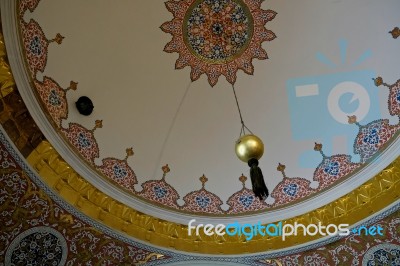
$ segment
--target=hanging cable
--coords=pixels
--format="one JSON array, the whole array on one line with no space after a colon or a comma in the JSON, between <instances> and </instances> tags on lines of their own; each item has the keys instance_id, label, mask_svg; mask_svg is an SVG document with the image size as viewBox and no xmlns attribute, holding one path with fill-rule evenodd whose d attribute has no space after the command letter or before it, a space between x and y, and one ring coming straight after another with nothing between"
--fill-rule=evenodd
<instances>
[{"instance_id":1,"label":"hanging cable","mask_svg":"<svg viewBox=\"0 0 400 266\"><path fill-rule=\"evenodd\" d=\"M237 107L239 113L241 126L241 129L239 138L246 133L245 130L246 128L249 132L249 133L253 134L251 130L245 125L242 115L238 100L236 92L234 85L233 83L232 86L232 87L234 95L236 101Z\"/></svg>"},{"instance_id":2,"label":"hanging cable","mask_svg":"<svg viewBox=\"0 0 400 266\"><path fill-rule=\"evenodd\" d=\"M153 176L155 179L158 170L161 163L162 156L164 155L164 152L166 148L167 143L170 137L172 130L175 125L178 115L183 104L185 100L189 90L193 82L191 80L190 83L187 85L184 93L177 108L166 136L163 142L161 150L156 163L155 168L153 172Z\"/></svg>"},{"instance_id":3,"label":"hanging cable","mask_svg":"<svg viewBox=\"0 0 400 266\"><path fill-rule=\"evenodd\" d=\"M237 106L240 118L240 121L243 126L244 124L244 123L241 112L240 107L238 101L238 100L235 89L234 85L232 83L232 87L233 91Z\"/></svg>"}]
</instances>

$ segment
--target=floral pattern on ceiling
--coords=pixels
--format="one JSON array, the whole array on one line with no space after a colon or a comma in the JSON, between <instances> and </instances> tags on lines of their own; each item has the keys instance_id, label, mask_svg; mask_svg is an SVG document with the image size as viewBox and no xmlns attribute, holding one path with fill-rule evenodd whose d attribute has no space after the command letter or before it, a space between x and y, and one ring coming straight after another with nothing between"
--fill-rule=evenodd
<instances>
[{"instance_id":1,"label":"floral pattern on ceiling","mask_svg":"<svg viewBox=\"0 0 400 266\"><path fill-rule=\"evenodd\" d=\"M50 227L34 227L27 230L18 235L12 242L7 250L5 257L5 265L65 265L67 257L68 249L65 238L56 230Z\"/></svg>"},{"instance_id":2,"label":"floral pattern on ceiling","mask_svg":"<svg viewBox=\"0 0 400 266\"><path fill-rule=\"evenodd\" d=\"M47 50L49 44L41 28L37 22L33 20L23 24L22 31L22 35L25 40L30 40L25 42L24 41L25 47L26 56L30 70L34 76L35 76L38 71L43 72L47 63Z\"/></svg>"},{"instance_id":3,"label":"floral pattern on ceiling","mask_svg":"<svg viewBox=\"0 0 400 266\"><path fill-rule=\"evenodd\" d=\"M351 162L351 156L342 154L338 155L335 155L328 157L323 153L322 148L323 148L322 144L315 143L314 151L319 151L323 158L322 162L319 165L314 172L313 180L319 182L319 189L324 189L332 184L336 181L341 179L347 176L358 169L363 165L359 163L355 163Z\"/></svg>"},{"instance_id":4,"label":"floral pattern on ceiling","mask_svg":"<svg viewBox=\"0 0 400 266\"><path fill-rule=\"evenodd\" d=\"M400 212L398 211L370 226L381 226L384 230L383 236L377 235L366 235L352 234L340 240L323 246L318 248L276 258L262 258L256 261L262 265L270 266L291 265L303 265L307 266L316 265L321 266L344 265L361 265L365 266L380 265L400 265L400 239L399 230L400 220L399 218Z\"/></svg>"},{"instance_id":5,"label":"floral pattern on ceiling","mask_svg":"<svg viewBox=\"0 0 400 266\"><path fill-rule=\"evenodd\" d=\"M163 175L161 180L149 180L142 184L142 191L138 195L148 200L167 206L178 209L180 205L176 202L180 197L177 191L170 185L165 181L166 176L170 169L168 165L162 166Z\"/></svg>"},{"instance_id":6,"label":"floral pattern on ceiling","mask_svg":"<svg viewBox=\"0 0 400 266\"><path fill-rule=\"evenodd\" d=\"M398 265L400 252L400 237L399 233L400 219L399 203L373 218L364 226L373 225L378 225L384 229L383 236L361 235L354 233L342 239L334 238L338 241L312 244L302 248L288 250L265 254L234 256L215 256L186 254L157 249L124 237L119 233L91 220L61 200L29 170L23 159L5 138L4 133L0 130L0 188L0 222L6 226L1 227L0 234L0 264L26 265L30 262L37 262L45 258L47 263L52 262L56 265L166 265L175 262L185 262L189 265L196 261L206 262L212 265L221 262L229 262L255 266L264 265L272 266L287 265L360 265L365 262L373 265Z\"/></svg>"},{"instance_id":7,"label":"floral pattern on ceiling","mask_svg":"<svg viewBox=\"0 0 400 266\"><path fill-rule=\"evenodd\" d=\"M28 0L26 1L21 1L19 5L19 16L22 17L28 9L32 12L35 10L41 0Z\"/></svg>"},{"instance_id":8,"label":"floral pattern on ceiling","mask_svg":"<svg viewBox=\"0 0 400 266\"><path fill-rule=\"evenodd\" d=\"M72 145L85 160L94 166L94 160L99 157L99 148L96 140L94 135L94 131L98 128L102 127L102 120L96 120L96 126L90 130L76 123L70 123L68 128L61 128L61 131Z\"/></svg>"},{"instance_id":9,"label":"floral pattern on ceiling","mask_svg":"<svg viewBox=\"0 0 400 266\"><path fill-rule=\"evenodd\" d=\"M258 211L266 208L267 206L265 202L256 197L251 189L246 188L245 184L247 177L243 175L239 177L239 181L242 182L243 188L239 191L230 196L227 201L227 205L229 205L228 214L241 213L252 211Z\"/></svg>"},{"instance_id":10,"label":"floral pattern on ceiling","mask_svg":"<svg viewBox=\"0 0 400 266\"><path fill-rule=\"evenodd\" d=\"M43 77L43 82L36 80L34 82L38 93L48 112L52 118L55 123L57 127L61 127L61 122L63 119L67 119L68 115L68 105L65 92L72 88L65 89L67 90L62 89L60 85L51 78L47 77Z\"/></svg>"},{"instance_id":11,"label":"floral pattern on ceiling","mask_svg":"<svg viewBox=\"0 0 400 266\"><path fill-rule=\"evenodd\" d=\"M164 51L170 53L180 53L175 65L175 69L181 69L187 66L191 67L191 80L195 81L203 74L207 75L209 84L214 87L221 75L225 76L228 82L234 84L236 80L236 74L239 69L250 75L255 71L251 61L255 58L263 60L268 58L266 51L261 46L262 42L271 41L276 38L275 34L263 26L268 22L274 19L277 13L273 10L261 10L261 0L252 1L248 0L204 0L178 1L170 0L165 3L167 8L174 15L174 19L161 25L161 30L174 36L172 40L165 46Z\"/></svg>"},{"instance_id":12,"label":"floral pattern on ceiling","mask_svg":"<svg viewBox=\"0 0 400 266\"><path fill-rule=\"evenodd\" d=\"M155 253L149 249L127 243L102 232L97 228L89 224L57 203L42 189L35 184L21 167L19 163L12 155L5 144L3 135L0 144L0 201L0 222L5 225L0 230L0 265L3 259L7 265L29 265L29 263L37 263L31 265L43 265L44 260L52 265L135 265L152 261L168 259L169 255Z\"/></svg>"},{"instance_id":13,"label":"floral pattern on ceiling","mask_svg":"<svg viewBox=\"0 0 400 266\"><path fill-rule=\"evenodd\" d=\"M70 123L66 128L61 123L68 118L68 102L65 94L70 90L78 90L78 82L71 81L70 86L64 90L52 77L44 77L42 81L37 78L37 72L43 72L47 64L48 48L49 44L54 42L61 44L64 37L59 33L52 40L47 39L40 26L35 20L31 19L28 23L24 21L24 12L33 12L40 1L22 0L19 3L20 25L28 66L39 99L58 129L69 142L78 154L111 183L121 188L135 196L158 206L189 213L222 215L229 214L246 214L284 206L302 200L342 181L359 169L364 166L385 148L389 142L397 136L400 130L400 124L390 125L387 119L372 121L365 126L358 124L356 117L349 117L349 123L359 125L360 131L354 142L354 152L360 155L360 162L352 162L350 156L345 154L326 156L322 150L322 144L316 144L314 149L322 154L322 162L316 167L313 177L306 177L287 178L284 174L284 179L272 189L271 195L272 203L261 202L255 198L253 192L244 186L246 181L241 177L243 188L230 196L226 202L228 209L223 209L223 200L216 194L204 188L205 181L201 190L189 192L183 197L165 180L166 168L162 169L164 173L162 180L150 180L141 184L142 190L134 187L138 182L133 168L127 161L127 157L123 160L110 157L103 159L100 166L94 161L99 158L100 148L96 140L95 130L103 126L102 120L96 120L94 128L88 129L77 123ZM275 35L264 28L265 23L273 19L277 13L260 9L262 1L236 0L200 1L187 0L189 1L167 1L166 6L174 15L174 20L163 24L162 30L175 34L172 41L166 46L166 50L191 44L198 55L192 54L186 46L176 63L180 68L187 65L182 63L197 60L192 69L192 79L196 79L205 72L214 85L222 73L232 84L236 79L236 72L239 68L252 73L251 59L254 54L265 55L261 47L262 37L273 39ZM240 31L244 39L230 52L224 51L226 58L204 50L193 41L202 34L209 36L214 43L218 40L221 28L215 25L211 32L198 32L201 23L211 23L206 21L207 11L221 19L237 19L242 25ZM374 81L376 86L384 86L389 88L388 108L390 115L399 117L400 113L399 81L391 85L384 83L382 78L378 77ZM186 44L182 38L176 43L184 19L192 32ZM251 27L251 20L254 26L252 39L245 27ZM221 60L228 61L229 72L222 63ZM177 202L180 198L184 201L181 205ZM130 150L128 157L133 155L133 150ZM319 184L310 188L311 183ZM239 67L245 65L249 68ZM200 177L205 180L206 176Z\"/></svg>"},{"instance_id":14,"label":"floral pattern on ceiling","mask_svg":"<svg viewBox=\"0 0 400 266\"><path fill-rule=\"evenodd\" d=\"M310 181L303 178L288 178L285 173L286 166L279 163L277 170L282 172L284 179L276 186L271 195L274 201L271 205L275 207L286 204L308 196L313 193L313 189L310 186Z\"/></svg>"},{"instance_id":15,"label":"floral pattern on ceiling","mask_svg":"<svg viewBox=\"0 0 400 266\"><path fill-rule=\"evenodd\" d=\"M355 154L359 154L361 158L361 162L365 162L373 157L388 141L390 139L396 134L400 128L400 124L396 125L390 125L388 119L382 119L373 121L364 126L361 125L357 122L353 122L359 127L359 132L355 140L354 145L354 150ZM352 123L352 121L349 122Z\"/></svg>"},{"instance_id":16,"label":"floral pattern on ceiling","mask_svg":"<svg viewBox=\"0 0 400 266\"><path fill-rule=\"evenodd\" d=\"M182 209L188 211L192 211L200 213L205 213L220 214L224 213L220 206L224 203L218 196L211 192L205 189L205 184L209 179L203 175L199 179L202 184L202 188L200 190L194 191L186 195L183 199L185 203Z\"/></svg>"},{"instance_id":17,"label":"floral pattern on ceiling","mask_svg":"<svg viewBox=\"0 0 400 266\"><path fill-rule=\"evenodd\" d=\"M114 158L106 158L102 160L102 165L97 168L99 171L122 187L126 188L132 192L134 192L133 188L135 184L138 184L137 180L136 175L127 162L128 157L132 156L133 152L132 148L126 150L127 156L122 160Z\"/></svg>"}]
</instances>

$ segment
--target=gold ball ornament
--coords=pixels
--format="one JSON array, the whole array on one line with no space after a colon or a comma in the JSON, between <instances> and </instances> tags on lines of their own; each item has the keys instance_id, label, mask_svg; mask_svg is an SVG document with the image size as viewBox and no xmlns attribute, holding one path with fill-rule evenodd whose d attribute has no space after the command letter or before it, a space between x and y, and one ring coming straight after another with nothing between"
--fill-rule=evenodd
<instances>
[{"instance_id":1,"label":"gold ball ornament","mask_svg":"<svg viewBox=\"0 0 400 266\"><path fill-rule=\"evenodd\" d=\"M236 141L235 150L236 154L240 160L247 163L250 159L255 159L259 160L262 156L264 152L264 145L261 139L256 136L251 134L248 134L241 137Z\"/></svg>"}]
</instances>

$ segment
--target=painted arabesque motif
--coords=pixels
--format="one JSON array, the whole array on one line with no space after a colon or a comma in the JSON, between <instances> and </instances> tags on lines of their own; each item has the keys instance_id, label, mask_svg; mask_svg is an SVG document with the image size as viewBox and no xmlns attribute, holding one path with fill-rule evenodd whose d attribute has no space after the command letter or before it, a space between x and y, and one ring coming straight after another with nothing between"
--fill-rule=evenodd
<instances>
[{"instance_id":1,"label":"painted arabesque motif","mask_svg":"<svg viewBox=\"0 0 400 266\"><path fill-rule=\"evenodd\" d=\"M129 265L138 265L157 260L169 259L168 255L156 253L151 250L135 245L129 244L114 237L109 233L105 233L84 221L77 214L55 202L49 195L49 191L45 191L34 182L21 165L21 159L16 156L4 139L3 133L1 133L0 150L0 198L1 205L0 212L0 221L2 225L0 232L0 265L4 261L6 265Z\"/></svg>"},{"instance_id":2,"label":"painted arabesque motif","mask_svg":"<svg viewBox=\"0 0 400 266\"><path fill-rule=\"evenodd\" d=\"M399 233L400 217L399 204L369 221L367 225L378 225L384 229L384 236L377 236L352 234L342 239L330 243L312 244L300 249L296 248L271 254L243 255L239 257L198 255L178 253L168 250L161 250L125 237L125 233L120 233L110 229L98 222L92 220L62 200L37 177L31 172L21 156L6 139L4 133L0 130L0 184L3 189L0 190L0 222L5 225L0 229L0 264L11 265L27 265L31 263L46 262L55 265L166 265L175 262L185 262L189 265L196 261L207 261L211 266L220 262L230 262L253 266L262 265L274 266L279 265L360 265L365 262L369 265L387 265L389 261L394 265L398 265L400 248L400 237Z\"/></svg>"},{"instance_id":3,"label":"painted arabesque motif","mask_svg":"<svg viewBox=\"0 0 400 266\"><path fill-rule=\"evenodd\" d=\"M167 8L174 16L173 20L164 23L161 27L163 31L172 35L172 40L165 46L164 51L168 53L178 53L179 57L174 65L177 70L188 66L192 69L190 76L192 81L199 79L201 75L206 74L210 86L216 85L220 76L225 76L228 82L234 84L237 76L237 71L240 69L251 76L255 70L251 61L255 58L263 60L268 58L267 53L261 45L264 41L271 41L277 37L271 30L266 29L264 25L275 18L277 12L270 10L263 10L261 6L262 0L204 0L178 1L170 0L165 3Z\"/></svg>"}]
</instances>

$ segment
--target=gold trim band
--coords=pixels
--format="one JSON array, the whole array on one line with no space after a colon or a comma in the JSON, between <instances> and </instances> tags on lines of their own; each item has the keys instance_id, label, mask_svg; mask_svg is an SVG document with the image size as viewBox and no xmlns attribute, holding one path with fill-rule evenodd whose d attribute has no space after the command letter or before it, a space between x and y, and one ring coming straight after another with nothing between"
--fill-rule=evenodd
<instances>
[{"instance_id":1,"label":"gold trim band","mask_svg":"<svg viewBox=\"0 0 400 266\"><path fill-rule=\"evenodd\" d=\"M10 68L10 67L7 61L7 54L6 50L3 36L1 32L0 33L0 98L3 98L12 92L13 92L15 84Z\"/></svg>"},{"instance_id":2,"label":"gold trim band","mask_svg":"<svg viewBox=\"0 0 400 266\"><path fill-rule=\"evenodd\" d=\"M266 237L256 236L250 241L246 241L244 236L225 237L219 236L207 236L203 234L199 236L189 236L187 226L159 219L139 212L121 203L98 190L82 177L77 174L59 155L49 142L44 141L28 156L28 161L48 185L52 188L66 201L90 217L106 225L131 236L158 246L189 252L212 254L237 254L261 252L286 248L316 240L322 236L304 236L300 234L287 238L285 242L279 237ZM379 174L355 190L331 203L306 214L282 221L283 224L292 224L296 223L308 224L321 222L323 224L337 224L341 223L354 224L368 217L372 214L395 202L400 196L400 156L395 161Z\"/></svg>"}]
</instances>

